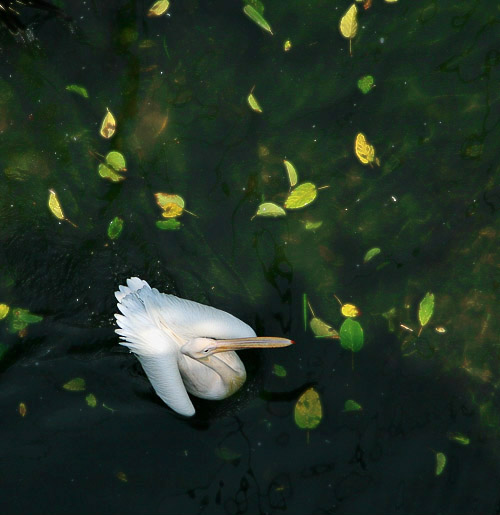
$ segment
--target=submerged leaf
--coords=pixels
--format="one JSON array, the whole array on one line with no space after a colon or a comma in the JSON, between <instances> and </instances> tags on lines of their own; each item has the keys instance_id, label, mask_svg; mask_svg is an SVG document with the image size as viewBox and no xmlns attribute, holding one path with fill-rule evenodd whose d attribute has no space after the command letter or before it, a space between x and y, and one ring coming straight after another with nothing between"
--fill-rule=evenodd
<instances>
[{"instance_id":1,"label":"submerged leaf","mask_svg":"<svg viewBox=\"0 0 500 515\"><path fill-rule=\"evenodd\" d=\"M340 343L343 348L350 350L353 352L358 352L363 347L364 341L364 337L362 328L360 324L356 321L351 318L347 318L343 323L340 329Z\"/></svg>"},{"instance_id":2,"label":"submerged leaf","mask_svg":"<svg viewBox=\"0 0 500 515\"><path fill-rule=\"evenodd\" d=\"M4 304L0 304L0 320L4 319L7 315L9 312L10 308L8 305Z\"/></svg>"},{"instance_id":3,"label":"submerged leaf","mask_svg":"<svg viewBox=\"0 0 500 515\"><path fill-rule=\"evenodd\" d=\"M292 44L290 40L286 40L284 43L283 47L285 52L287 52L292 48Z\"/></svg>"},{"instance_id":4,"label":"submerged leaf","mask_svg":"<svg viewBox=\"0 0 500 515\"><path fill-rule=\"evenodd\" d=\"M357 85L360 90L363 94L367 94L374 86L374 80L373 76L369 75L363 77L358 80Z\"/></svg>"},{"instance_id":5,"label":"submerged leaf","mask_svg":"<svg viewBox=\"0 0 500 515\"><path fill-rule=\"evenodd\" d=\"M308 230L313 230L317 229L322 226L323 222L321 221L316 222L308 221L305 224L305 229Z\"/></svg>"},{"instance_id":6,"label":"submerged leaf","mask_svg":"<svg viewBox=\"0 0 500 515\"><path fill-rule=\"evenodd\" d=\"M446 456L445 454L441 452L437 452L436 455L436 464L435 475L438 476L442 473L446 465L446 460L447 462Z\"/></svg>"},{"instance_id":7,"label":"submerged leaf","mask_svg":"<svg viewBox=\"0 0 500 515\"><path fill-rule=\"evenodd\" d=\"M360 315L360 311L359 310L355 305L351 304L343 304L341 308L341 312L343 316L348 317L356 317Z\"/></svg>"},{"instance_id":8,"label":"submerged leaf","mask_svg":"<svg viewBox=\"0 0 500 515\"><path fill-rule=\"evenodd\" d=\"M9 331L12 333L18 332L24 330L29 324L36 323L40 322L44 318L41 316L35 315L31 313L26 309L18 308L13 308L11 314L10 322L9 327Z\"/></svg>"},{"instance_id":9,"label":"submerged leaf","mask_svg":"<svg viewBox=\"0 0 500 515\"><path fill-rule=\"evenodd\" d=\"M313 429L318 426L322 418L322 408L319 395L313 388L309 388L299 398L295 406L294 414L295 422L299 428L306 429Z\"/></svg>"},{"instance_id":10,"label":"submerged leaf","mask_svg":"<svg viewBox=\"0 0 500 515\"><path fill-rule=\"evenodd\" d=\"M250 107L256 112L261 113L263 112L258 102L255 97L252 93L250 93L247 98L247 101Z\"/></svg>"},{"instance_id":11,"label":"submerged leaf","mask_svg":"<svg viewBox=\"0 0 500 515\"><path fill-rule=\"evenodd\" d=\"M63 385L63 389L70 391L84 391L86 387L85 379L77 377L72 379Z\"/></svg>"},{"instance_id":12,"label":"submerged leaf","mask_svg":"<svg viewBox=\"0 0 500 515\"><path fill-rule=\"evenodd\" d=\"M362 410L362 406L355 401L353 400L347 400L346 402L345 400L344 410L345 412L354 411L358 411Z\"/></svg>"},{"instance_id":13,"label":"submerged leaf","mask_svg":"<svg viewBox=\"0 0 500 515\"><path fill-rule=\"evenodd\" d=\"M367 251L364 257L364 263L368 262L369 261L381 252L381 249L376 247Z\"/></svg>"},{"instance_id":14,"label":"submerged leaf","mask_svg":"<svg viewBox=\"0 0 500 515\"><path fill-rule=\"evenodd\" d=\"M317 195L317 191L316 186L312 183L303 183L296 187L289 195L285 202L285 208L290 209L298 209L304 207L314 201Z\"/></svg>"},{"instance_id":15,"label":"submerged leaf","mask_svg":"<svg viewBox=\"0 0 500 515\"><path fill-rule=\"evenodd\" d=\"M449 439L458 443L465 446L470 444L470 438L465 435L461 433L455 432L457 433L450 432L446 435Z\"/></svg>"},{"instance_id":16,"label":"submerged leaf","mask_svg":"<svg viewBox=\"0 0 500 515\"><path fill-rule=\"evenodd\" d=\"M63 213L62 208L59 201L56 192L50 188L49 192L49 196L48 205L50 210L54 215L57 218L61 220L65 220L65 217Z\"/></svg>"},{"instance_id":17,"label":"submerged leaf","mask_svg":"<svg viewBox=\"0 0 500 515\"><path fill-rule=\"evenodd\" d=\"M73 92L85 98L89 98L88 92L87 91L85 87L74 84L73 84L66 86L65 90L72 92Z\"/></svg>"},{"instance_id":18,"label":"submerged leaf","mask_svg":"<svg viewBox=\"0 0 500 515\"><path fill-rule=\"evenodd\" d=\"M269 24L264 18L260 12L250 5L246 5L243 10L246 15L260 27L268 32L273 36L273 33Z\"/></svg>"},{"instance_id":19,"label":"submerged leaf","mask_svg":"<svg viewBox=\"0 0 500 515\"><path fill-rule=\"evenodd\" d=\"M314 317L310 322L311 331L312 330L316 337L321 338L339 338L339 335L337 331L322 320L320 318Z\"/></svg>"},{"instance_id":20,"label":"submerged leaf","mask_svg":"<svg viewBox=\"0 0 500 515\"><path fill-rule=\"evenodd\" d=\"M369 164L375 161L375 150L373 146L368 143L364 134L362 133L358 133L355 140L354 150L356 155L362 164Z\"/></svg>"},{"instance_id":21,"label":"submerged leaf","mask_svg":"<svg viewBox=\"0 0 500 515\"><path fill-rule=\"evenodd\" d=\"M110 223L108 227L107 233L109 238L113 240L118 238L122 231L124 222L120 217L115 217Z\"/></svg>"},{"instance_id":22,"label":"submerged leaf","mask_svg":"<svg viewBox=\"0 0 500 515\"><path fill-rule=\"evenodd\" d=\"M169 6L169 1L167 0L158 0L151 6L148 12L147 16L150 17L155 16L159 16L165 13L167 10Z\"/></svg>"},{"instance_id":23,"label":"submerged leaf","mask_svg":"<svg viewBox=\"0 0 500 515\"><path fill-rule=\"evenodd\" d=\"M24 402L20 402L18 406L18 411L21 416L22 417L24 418L26 416L27 412L27 408L25 403Z\"/></svg>"},{"instance_id":24,"label":"submerged leaf","mask_svg":"<svg viewBox=\"0 0 500 515\"><path fill-rule=\"evenodd\" d=\"M296 171L295 168L292 163L286 160L283 160L284 164L286 168L289 180L290 186L292 187L296 185L298 180L298 176Z\"/></svg>"},{"instance_id":25,"label":"submerged leaf","mask_svg":"<svg viewBox=\"0 0 500 515\"><path fill-rule=\"evenodd\" d=\"M97 405L97 400L94 394L90 393L85 398L86 402L89 407L95 408Z\"/></svg>"},{"instance_id":26,"label":"submerged leaf","mask_svg":"<svg viewBox=\"0 0 500 515\"><path fill-rule=\"evenodd\" d=\"M125 483L128 482L128 478L127 476L123 471L119 471L116 475L117 478L121 481Z\"/></svg>"},{"instance_id":27,"label":"submerged leaf","mask_svg":"<svg viewBox=\"0 0 500 515\"><path fill-rule=\"evenodd\" d=\"M229 448L224 446L219 446L215 448L215 453L217 457L225 461L232 462L237 460L241 457L241 453L240 453Z\"/></svg>"},{"instance_id":28,"label":"submerged leaf","mask_svg":"<svg viewBox=\"0 0 500 515\"><path fill-rule=\"evenodd\" d=\"M116 129L116 121L112 113L107 108L107 113L104 118L101 127L100 132L101 136L107 139L111 138L114 134Z\"/></svg>"},{"instance_id":29,"label":"submerged leaf","mask_svg":"<svg viewBox=\"0 0 500 515\"><path fill-rule=\"evenodd\" d=\"M287 371L286 370L283 366L276 364L274 364L273 368L273 372L276 376L280 377L284 377L287 375Z\"/></svg>"},{"instance_id":30,"label":"submerged leaf","mask_svg":"<svg viewBox=\"0 0 500 515\"><path fill-rule=\"evenodd\" d=\"M179 229L181 225L179 221L175 219L168 219L170 220L166 220L158 221L156 223L156 227L162 230L175 230Z\"/></svg>"},{"instance_id":31,"label":"submerged leaf","mask_svg":"<svg viewBox=\"0 0 500 515\"><path fill-rule=\"evenodd\" d=\"M424 327L429 321L433 313L434 309L434 294L427 292L422 301L420 302L418 316L421 326Z\"/></svg>"},{"instance_id":32,"label":"submerged leaf","mask_svg":"<svg viewBox=\"0 0 500 515\"><path fill-rule=\"evenodd\" d=\"M259 205L256 214L253 216L276 217L281 216L285 216L286 214L285 210L281 207L276 204L270 202L266 202Z\"/></svg>"}]
</instances>

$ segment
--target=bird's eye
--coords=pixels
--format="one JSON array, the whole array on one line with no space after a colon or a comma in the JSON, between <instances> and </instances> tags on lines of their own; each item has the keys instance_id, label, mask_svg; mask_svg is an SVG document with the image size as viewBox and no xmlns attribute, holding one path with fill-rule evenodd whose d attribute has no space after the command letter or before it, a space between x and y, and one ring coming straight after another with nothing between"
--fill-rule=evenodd
<instances>
[{"instance_id":1,"label":"bird's eye","mask_svg":"<svg viewBox=\"0 0 500 515\"><path fill-rule=\"evenodd\" d=\"M206 353L210 352L209 351L208 347L207 349L206 347L203 352Z\"/></svg>"}]
</instances>

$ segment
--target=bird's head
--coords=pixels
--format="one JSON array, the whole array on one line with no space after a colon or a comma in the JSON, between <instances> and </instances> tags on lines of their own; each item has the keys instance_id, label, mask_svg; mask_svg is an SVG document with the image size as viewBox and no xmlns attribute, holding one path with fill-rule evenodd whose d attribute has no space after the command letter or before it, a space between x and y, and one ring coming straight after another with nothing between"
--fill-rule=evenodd
<instances>
[{"instance_id":1,"label":"bird's head","mask_svg":"<svg viewBox=\"0 0 500 515\"><path fill-rule=\"evenodd\" d=\"M270 348L285 347L294 343L293 341L285 338L273 337L249 337L233 339L214 339L202 337L198 337L190 340L180 348L181 353L197 360L204 359L216 353L221 352L233 351L257 348Z\"/></svg>"}]
</instances>

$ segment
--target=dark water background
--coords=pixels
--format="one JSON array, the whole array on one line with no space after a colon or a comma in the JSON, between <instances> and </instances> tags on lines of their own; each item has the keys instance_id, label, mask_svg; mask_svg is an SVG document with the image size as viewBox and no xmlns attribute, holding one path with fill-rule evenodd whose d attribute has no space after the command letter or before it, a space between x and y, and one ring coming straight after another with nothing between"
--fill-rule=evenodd
<instances>
[{"instance_id":1,"label":"dark water background","mask_svg":"<svg viewBox=\"0 0 500 515\"><path fill-rule=\"evenodd\" d=\"M3 30L0 42L0 302L44 317L19 333L9 327L11 314L0 322L0 504L2 513L293 514L500 513L498 287L500 92L500 5L487 0L374 2L368 11L359 4L359 32L353 43L353 58L338 30L339 19L351 2L266 2L265 15L275 34L266 34L244 15L240 1L173 1L167 17L147 19L148 1L58 2L74 20L75 31L60 20L24 10L22 16L34 26L37 42L23 47ZM192 421L174 415L154 394L134 357L118 346L113 324L114 289L134 274L159 289L230 311L256 328L257 332L296 339L295 347L243 355L251 376L243 392L221 403L196 401L198 413ZM318 339L303 327L302 294L306 292L317 315L338 329L342 321L335 295L360 307L366 346L353 357L334 340ZM281 219L251 218L262 200L283 203L289 188L282 159L294 162L301 180L325 186L314 203ZM179 231L159 231L155 192L181 194L196 217L183 214ZM324 420L309 434L295 426L293 412L298 396L311 385L320 393ZM126 180L115 185L101 178L91 152L103 154L118 149L127 158ZM434 317L418 339L399 324L418 329L417 306L428 290L437 296ZM364 132L381 159L381 167L362 166L352 153L356 133ZM47 207L49 187L56 191L66 214L78 227L56 220ZM97 134L107 106L117 116L118 132L106 141ZM111 242L106 229L116 215L126 222L121 237ZM68 392L61 387L74 376L86 379L86 392ZM355 85L366 74L374 75L376 87L364 96ZM264 113L252 113L245 99L253 87ZM442 475L435 476L436 452L444 452L448 462ZM364 407L360 413L343 413L345 400L354 399ZM87 87L89 100L65 90L69 83ZM467 447L448 439L449 432L461 432L471 439ZM376 245L383 252L365 265L364 253ZM272 374L274 363L287 368L285 379ZM305 221L324 222L317 230L306 230ZM84 402L89 392L98 399L94 409ZM292 51L283 52L284 40L292 40ZM25 417L18 414L21 401L28 409Z\"/></svg>"}]
</instances>

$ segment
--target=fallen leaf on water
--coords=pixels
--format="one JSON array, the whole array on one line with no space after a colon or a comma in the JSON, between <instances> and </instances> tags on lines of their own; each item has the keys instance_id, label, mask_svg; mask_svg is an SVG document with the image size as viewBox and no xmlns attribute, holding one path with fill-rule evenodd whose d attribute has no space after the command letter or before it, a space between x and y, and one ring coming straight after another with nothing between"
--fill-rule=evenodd
<instances>
[{"instance_id":1,"label":"fallen leaf on water","mask_svg":"<svg viewBox=\"0 0 500 515\"><path fill-rule=\"evenodd\" d=\"M61 220L65 220L65 217L63 213L62 208L59 201L56 192L50 188L49 193L49 199L48 204L49 208L52 213L57 218Z\"/></svg>"},{"instance_id":2,"label":"fallen leaf on water","mask_svg":"<svg viewBox=\"0 0 500 515\"><path fill-rule=\"evenodd\" d=\"M375 161L375 150L373 146L368 143L364 134L362 133L358 133L355 140L354 150L356 155L362 164L370 164Z\"/></svg>"},{"instance_id":3,"label":"fallen leaf on water","mask_svg":"<svg viewBox=\"0 0 500 515\"><path fill-rule=\"evenodd\" d=\"M341 307L341 312L343 316L348 317L356 317L360 315L360 311L355 305L351 304L343 304Z\"/></svg>"},{"instance_id":4,"label":"fallen leaf on water","mask_svg":"<svg viewBox=\"0 0 500 515\"><path fill-rule=\"evenodd\" d=\"M354 411L358 411L362 410L362 406L360 404L353 400L346 400L344 406L344 411L347 412Z\"/></svg>"},{"instance_id":5,"label":"fallen leaf on water","mask_svg":"<svg viewBox=\"0 0 500 515\"><path fill-rule=\"evenodd\" d=\"M285 202L285 208L290 209L298 209L304 207L314 201L317 195L317 191L316 186L312 183L303 183L296 187L288 196Z\"/></svg>"},{"instance_id":6,"label":"fallen leaf on water","mask_svg":"<svg viewBox=\"0 0 500 515\"><path fill-rule=\"evenodd\" d=\"M283 160L284 164L286 168L289 180L290 186L292 187L296 185L298 180L298 176L295 168L292 163L287 160Z\"/></svg>"},{"instance_id":7,"label":"fallen leaf on water","mask_svg":"<svg viewBox=\"0 0 500 515\"><path fill-rule=\"evenodd\" d=\"M113 115L107 107L107 113L104 118L102 123L100 131L101 136L107 139L111 138L114 134L116 129L116 121Z\"/></svg>"},{"instance_id":8,"label":"fallen leaf on water","mask_svg":"<svg viewBox=\"0 0 500 515\"><path fill-rule=\"evenodd\" d=\"M340 338L340 343L343 348L349 350L353 352L358 352L363 347L364 343L364 336L362 328L360 324L356 321L351 318L347 318L343 323L341 327L339 332Z\"/></svg>"},{"instance_id":9,"label":"fallen leaf on water","mask_svg":"<svg viewBox=\"0 0 500 515\"><path fill-rule=\"evenodd\" d=\"M435 328L435 331L442 334L445 333L446 333L446 328L441 326L439 326Z\"/></svg>"},{"instance_id":10,"label":"fallen leaf on water","mask_svg":"<svg viewBox=\"0 0 500 515\"><path fill-rule=\"evenodd\" d=\"M306 429L313 429L317 427L321 421L322 417L322 407L319 395L313 388L308 388L300 397L295 405L294 414L295 422L299 428Z\"/></svg>"},{"instance_id":11,"label":"fallen leaf on water","mask_svg":"<svg viewBox=\"0 0 500 515\"><path fill-rule=\"evenodd\" d=\"M281 378L286 376L287 375L287 371L286 370L283 366L276 364L274 364L273 369L273 374Z\"/></svg>"},{"instance_id":12,"label":"fallen leaf on water","mask_svg":"<svg viewBox=\"0 0 500 515\"><path fill-rule=\"evenodd\" d=\"M83 87L78 85L72 84L65 87L66 90L72 92L73 92L85 98L89 98L88 92L87 92L86 88Z\"/></svg>"},{"instance_id":13,"label":"fallen leaf on water","mask_svg":"<svg viewBox=\"0 0 500 515\"><path fill-rule=\"evenodd\" d=\"M398 0L385 0L386 3L394 3L398 2Z\"/></svg>"},{"instance_id":14,"label":"fallen leaf on water","mask_svg":"<svg viewBox=\"0 0 500 515\"><path fill-rule=\"evenodd\" d=\"M446 460L447 462L446 456L445 454L441 452L437 452L436 455L436 464L435 475L438 476L442 473L446 465Z\"/></svg>"},{"instance_id":15,"label":"fallen leaf on water","mask_svg":"<svg viewBox=\"0 0 500 515\"><path fill-rule=\"evenodd\" d=\"M418 316L421 326L424 327L429 321L433 313L434 309L434 294L427 292L423 299L420 303L419 307Z\"/></svg>"},{"instance_id":16,"label":"fallen leaf on water","mask_svg":"<svg viewBox=\"0 0 500 515\"><path fill-rule=\"evenodd\" d=\"M259 205L256 213L252 219L256 216L272 217L285 216L286 214L284 209L278 205L270 202L266 202Z\"/></svg>"},{"instance_id":17,"label":"fallen leaf on water","mask_svg":"<svg viewBox=\"0 0 500 515\"><path fill-rule=\"evenodd\" d=\"M88 406L94 408L97 406L97 400L94 394L90 393L85 398L85 400Z\"/></svg>"},{"instance_id":18,"label":"fallen leaf on water","mask_svg":"<svg viewBox=\"0 0 500 515\"><path fill-rule=\"evenodd\" d=\"M11 312L10 322L9 327L9 332L14 333L22 331L30 324L40 322L44 317L30 313L27 309L17 308L13 308Z\"/></svg>"},{"instance_id":19,"label":"fallen leaf on water","mask_svg":"<svg viewBox=\"0 0 500 515\"><path fill-rule=\"evenodd\" d=\"M165 205L163 209L162 216L165 218L175 218L179 216L183 213L183 206L182 208L179 204L172 202L170 203Z\"/></svg>"},{"instance_id":20,"label":"fallen leaf on water","mask_svg":"<svg viewBox=\"0 0 500 515\"><path fill-rule=\"evenodd\" d=\"M237 460L241 457L241 453L240 453L229 448L224 446L220 446L216 447L215 452L216 456L221 459L228 462L232 462Z\"/></svg>"},{"instance_id":21,"label":"fallen leaf on water","mask_svg":"<svg viewBox=\"0 0 500 515\"><path fill-rule=\"evenodd\" d=\"M290 40L286 40L284 43L283 47L285 52L287 52L292 48L292 44Z\"/></svg>"},{"instance_id":22,"label":"fallen leaf on water","mask_svg":"<svg viewBox=\"0 0 500 515\"><path fill-rule=\"evenodd\" d=\"M121 173L126 171L126 162L124 156L120 152L116 151L111 151L106 155L105 159L105 163L99 164L98 171L99 175L103 178L111 180L113 182L118 182L125 179L125 176L121 175Z\"/></svg>"},{"instance_id":23,"label":"fallen leaf on water","mask_svg":"<svg viewBox=\"0 0 500 515\"><path fill-rule=\"evenodd\" d=\"M369 261L381 252L381 249L376 247L367 251L364 257L364 263L366 263Z\"/></svg>"},{"instance_id":24,"label":"fallen leaf on water","mask_svg":"<svg viewBox=\"0 0 500 515\"><path fill-rule=\"evenodd\" d=\"M18 411L21 416L21 417L25 417L27 413L27 408L25 403L24 402L20 402L18 406Z\"/></svg>"},{"instance_id":25,"label":"fallen leaf on water","mask_svg":"<svg viewBox=\"0 0 500 515\"><path fill-rule=\"evenodd\" d=\"M369 75L363 77L358 80L357 85L360 90L363 94L367 94L374 86L374 80L373 76Z\"/></svg>"},{"instance_id":26,"label":"fallen leaf on water","mask_svg":"<svg viewBox=\"0 0 500 515\"><path fill-rule=\"evenodd\" d=\"M247 98L247 101L252 110L254 110L256 112L261 113L263 112L258 102L253 94L254 93L250 93Z\"/></svg>"},{"instance_id":27,"label":"fallen leaf on water","mask_svg":"<svg viewBox=\"0 0 500 515\"><path fill-rule=\"evenodd\" d=\"M156 227L162 230L176 230L180 228L181 224L178 220L174 219L168 219L170 220L165 220L157 221L156 223Z\"/></svg>"},{"instance_id":28,"label":"fallen leaf on water","mask_svg":"<svg viewBox=\"0 0 500 515\"><path fill-rule=\"evenodd\" d=\"M85 379L77 377L72 379L63 385L63 389L70 391L84 391L86 387Z\"/></svg>"},{"instance_id":29,"label":"fallen leaf on water","mask_svg":"<svg viewBox=\"0 0 500 515\"><path fill-rule=\"evenodd\" d=\"M163 211L171 204L177 204L182 210L185 206L185 200L180 196L176 194L169 194L159 192L161 193L155 193L155 198L158 205Z\"/></svg>"},{"instance_id":30,"label":"fallen leaf on water","mask_svg":"<svg viewBox=\"0 0 500 515\"><path fill-rule=\"evenodd\" d=\"M255 23L260 27L268 32L273 36L273 33L270 26L260 12L259 12L253 7L247 4L243 9L244 13Z\"/></svg>"},{"instance_id":31,"label":"fallen leaf on water","mask_svg":"<svg viewBox=\"0 0 500 515\"><path fill-rule=\"evenodd\" d=\"M123 471L119 471L116 475L117 478L121 481L126 483L128 480L127 476Z\"/></svg>"},{"instance_id":32,"label":"fallen leaf on water","mask_svg":"<svg viewBox=\"0 0 500 515\"><path fill-rule=\"evenodd\" d=\"M306 221L305 225L305 229L308 230L313 230L317 229L322 226L323 222L322 221L314 222L310 221Z\"/></svg>"},{"instance_id":33,"label":"fallen leaf on water","mask_svg":"<svg viewBox=\"0 0 500 515\"><path fill-rule=\"evenodd\" d=\"M0 304L0 320L4 319L7 315L9 312L10 308L8 305L4 304Z\"/></svg>"},{"instance_id":34,"label":"fallen leaf on water","mask_svg":"<svg viewBox=\"0 0 500 515\"><path fill-rule=\"evenodd\" d=\"M352 50L351 43L357 32L358 25L357 22L357 8L355 4L353 4L347 11L341 19L339 27L341 35L349 40L349 45L350 55L352 55Z\"/></svg>"},{"instance_id":35,"label":"fallen leaf on water","mask_svg":"<svg viewBox=\"0 0 500 515\"><path fill-rule=\"evenodd\" d=\"M317 317L311 318L310 325L311 329L317 338L339 338L339 335L337 331L322 320Z\"/></svg>"},{"instance_id":36,"label":"fallen leaf on water","mask_svg":"<svg viewBox=\"0 0 500 515\"><path fill-rule=\"evenodd\" d=\"M455 441L455 442L465 446L470 444L470 438L465 435L461 433L455 432L450 432L446 435L450 440Z\"/></svg>"},{"instance_id":37,"label":"fallen leaf on water","mask_svg":"<svg viewBox=\"0 0 500 515\"><path fill-rule=\"evenodd\" d=\"M167 0L158 0L151 6L148 12L147 16L150 17L155 16L159 16L165 13L167 10L169 6L169 1Z\"/></svg>"},{"instance_id":38,"label":"fallen leaf on water","mask_svg":"<svg viewBox=\"0 0 500 515\"><path fill-rule=\"evenodd\" d=\"M110 223L108 227L107 233L109 238L113 240L118 238L120 235L122 231L124 222L120 217L115 217Z\"/></svg>"}]
</instances>

